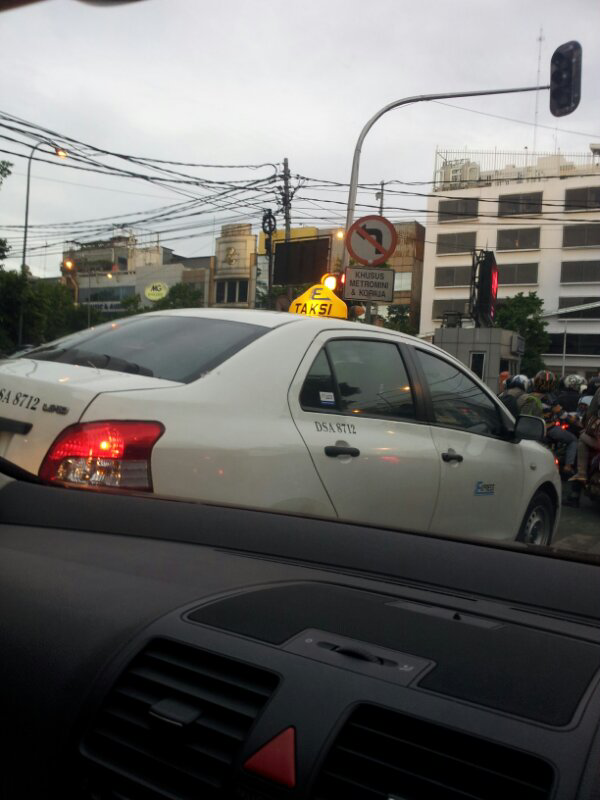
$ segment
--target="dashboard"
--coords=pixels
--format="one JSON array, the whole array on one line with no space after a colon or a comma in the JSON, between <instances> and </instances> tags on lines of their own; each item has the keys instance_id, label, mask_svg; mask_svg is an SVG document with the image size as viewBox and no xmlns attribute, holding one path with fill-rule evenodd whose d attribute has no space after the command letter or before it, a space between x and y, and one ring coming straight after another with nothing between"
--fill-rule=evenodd
<instances>
[{"instance_id":1,"label":"dashboard","mask_svg":"<svg viewBox=\"0 0 600 800\"><path fill-rule=\"evenodd\" d=\"M600 585L597 565L554 557L552 550L502 548L298 516L42 486L25 480L3 478L0 493L0 706L5 730L0 797L99 800L333 798L398 800L590 798L600 797Z\"/></svg>"}]
</instances>

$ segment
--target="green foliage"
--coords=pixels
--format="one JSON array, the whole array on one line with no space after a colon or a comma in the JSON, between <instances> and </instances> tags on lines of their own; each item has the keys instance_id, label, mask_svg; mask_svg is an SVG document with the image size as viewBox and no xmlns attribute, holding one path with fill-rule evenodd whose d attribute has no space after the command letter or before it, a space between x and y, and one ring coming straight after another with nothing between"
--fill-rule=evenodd
<instances>
[{"instance_id":1,"label":"green foliage","mask_svg":"<svg viewBox=\"0 0 600 800\"><path fill-rule=\"evenodd\" d=\"M67 287L57 281L33 280L29 271L8 271L3 268L2 262L9 250L5 239L0 239L0 353L11 353L17 346L18 340L20 311L23 310L23 344L40 344L87 327L88 319L87 308L73 306L71 293ZM0 187L11 172L11 164L5 161L0 161ZM100 315L92 308L90 318L92 325L100 320Z\"/></svg>"},{"instance_id":2,"label":"green foliage","mask_svg":"<svg viewBox=\"0 0 600 800\"><path fill-rule=\"evenodd\" d=\"M417 330L410 320L410 306L407 304L393 304L389 306L388 317L384 322L384 327L403 332L412 335L416 335Z\"/></svg>"},{"instance_id":3,"label":"green foliage","mask_svg":"<svg viewBox=\"0 0 600 800\"><path fill-rule=\"evenodd\" d=\"M11 173L12 164L6 161L0 161L0 188L3 182ZM5 238L0 238L0 268L4 260L10 249ZM0 333L0 341L1 343L2 337Z\"/></svg>"},{"instance_id":4,"label":"green foliage","mask_svg":"<svg viewBox=\"0 0 600 800\"><path fill-rule=\"evenodd\" d=\"M550 342L549 336L546 332L547 323L541 316L543 308L543 300L537 296L537 292L530 292L526 295L520 292L513 297L503 300L496 313L495 326L518 332L525 340L525 351L521 363L521 372L530 376L534 374L545 366L541 354L547 352Z\"/></svg>"},{"instance_id":5,"label":"green foliage","mask_svg":"<svg viewBox=\"0 0 600 800\"><path fill-rule=\"evenodd\" d=\"M25 285L25 278L17 271L6 271L0 267L0 352L7 353L14 349L18 338L18 318L21 300L24 295Z\"/></svg>"},{"instance_id":6,"label":"green foliage","mask_svg":"<svg viewBox=\"0 0 600 800\"><path fill-rule=\"evenodd\" d=\"M131 316L147 311L142 306L141 296L138 294L137 294L121 299L122 316Z\"/></svg>"},{"instance_id":7,"label":"green foliage","mask_svg":"<svg viewBox=\"0 0 600 800\"><path fill-rule=\"evenodd\" d=\"M17 271L6 271L0 268L0 352L9 353L17 347L18 337L19 311L23 302L23 344L39 344L53 340L67 334L86 328L88 323L88 311L86 307L77 307L73 305L71 293L67 287L56 281L32 280ZM90 309L90 324L97 324L103 317L94 309Z\"/></svg>"},{"instance_id":8,"label":"green foliage","mask_svg":"<svg viewBox=\"0 0 600 800\"><path fill-rule=\"evenodd\" d=\"M185 308L200 307L203 303L203 293L189 284L183 283L177 283L171 287L166 297L155 302L150 310L152 311Z\"/></svg>"}]
</instances>

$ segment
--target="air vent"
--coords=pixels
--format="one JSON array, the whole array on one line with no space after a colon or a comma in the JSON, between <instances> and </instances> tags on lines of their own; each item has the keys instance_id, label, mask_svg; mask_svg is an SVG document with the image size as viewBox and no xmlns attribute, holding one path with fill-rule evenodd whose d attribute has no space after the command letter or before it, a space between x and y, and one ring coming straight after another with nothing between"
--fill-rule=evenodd
<instances>
[{"instance_id":1,"label":"air vent","mask_svg":"<svg viewBox=\"0 0 600 800\"><path fill-rule=\"evenodd\" d=\"M468 800L505 800L512 797L522 800L538 800L549 797L553 781L553 770L547 763L530 755L437 725L373 706L361 706L349 718L327 756L312 796L316 800L338 800L342 798L366 800Z\"/></svg>"},{"instance_id":2,"label":"air vent","mask_svg":"<svg viewBox=\"0 0 600 800\"><path fill-rule=\"evenodd\" d=\"M249 665L169 640L155 640L136 657L110 692L83 741L81 751L86 760L85 796L97 800L157 800L161 798L188 800L223 798L228 796L227 787L235 758L251 727L278 684L277 676Z\"/></svg>"}]
</instances>

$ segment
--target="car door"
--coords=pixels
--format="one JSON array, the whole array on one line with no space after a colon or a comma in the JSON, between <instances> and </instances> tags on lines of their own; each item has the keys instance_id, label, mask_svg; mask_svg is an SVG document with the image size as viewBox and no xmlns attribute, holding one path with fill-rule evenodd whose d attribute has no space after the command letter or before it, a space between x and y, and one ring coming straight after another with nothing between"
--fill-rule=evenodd
<instances>
[{"instance_id":1,"label":"car door","mask_svg":"<svg viewBox=\"0 0 600 800\"><path fill-rule=\"evenodd\" d=\"M434 511L440 475L440 462L428 425L419 418L418 403L397 342L375 336L341 335L337 332L318 336L300 366L289 391L289 404L294 421L309 451L318 473L339 517L348 520L417 531L428 531Z\"/></svg>"},{"instance_id":2,"label":"car door","mask_svg":"<svg viewBox=\"0 0 600 800\"><path fill-rule=\"evenodd\" d=\"M502 419L498 408L490 396L454 362L420 348L412 349L422 371L422 379L429 392L432 421L431 429L441 466L440 490L431 529L435 533L458 536L490 538L515 538L520 522L524 476L524 463L521 447L503 436Z\"/></svg>"}]
</instances>

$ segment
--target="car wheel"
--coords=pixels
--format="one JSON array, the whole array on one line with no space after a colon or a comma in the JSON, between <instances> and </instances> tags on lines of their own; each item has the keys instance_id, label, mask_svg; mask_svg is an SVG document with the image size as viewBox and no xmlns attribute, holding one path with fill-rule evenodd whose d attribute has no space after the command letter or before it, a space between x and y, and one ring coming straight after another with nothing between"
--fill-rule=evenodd
<instances>
[{"instance_id":1,"label":"car wheel","mask_svg":"<svg viewBox=\"0 0 600 800\"><path fill-rule=\"evenodd\" d=\"M516 540L527 544L546 545L550 544L554 527L555 517L555 510L552 501L546 492L538 491L533 497L527 509L519 531Z\"/></svg>"}]
</instances>

